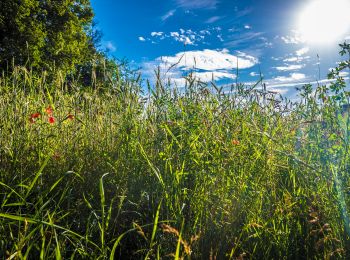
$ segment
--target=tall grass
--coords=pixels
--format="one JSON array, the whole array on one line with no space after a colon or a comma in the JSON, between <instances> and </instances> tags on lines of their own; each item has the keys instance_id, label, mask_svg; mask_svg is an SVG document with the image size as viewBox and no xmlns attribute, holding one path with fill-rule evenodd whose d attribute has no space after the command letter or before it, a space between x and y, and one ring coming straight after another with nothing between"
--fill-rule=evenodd
<instances>
[{"instance_id":1,"label":"tall grass","mask_svg":"<svg viewBox=\"0 0 350 260\"><path fill-rule=\"evenodd\" d=\"M3 75L0 80L0 258L11 259L85 258L98 259L146 259L181 258L223 259L264 258L268 259L335 258L349 258L350 243L349 207L349 118L338 113L340 105L348 104L348 94L342 86L336 91L326 86L319 86L315 92L307 84L300 93L300 100L293 103L261 88L260 83L252 87L235 84L228 95L214 84L207 86L189 76L185 89L170 89L159 80L154 88L143 94L140 78L127 79L119 77L109 89L94 88L82 90L59 77L54 81L47 81L22 68L16 68L11 75Z\"/></svg>"}]
</instances>

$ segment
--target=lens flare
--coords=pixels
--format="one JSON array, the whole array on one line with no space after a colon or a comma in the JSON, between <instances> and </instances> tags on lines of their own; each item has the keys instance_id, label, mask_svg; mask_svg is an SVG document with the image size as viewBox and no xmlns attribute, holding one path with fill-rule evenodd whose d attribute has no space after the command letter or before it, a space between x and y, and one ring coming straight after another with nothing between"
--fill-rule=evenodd
<instances>
[{"instance_id":1,"label":"lens flare","mask_svg":"<svg viewBox=\"0 0 350 260\"><path fill-rule=\"evenodd\" d=\"M300 13L298 21L298 29L304 40L310 43L321 44L330 44L340 40L346 33L350 33L350 0L313 0Z\"/></svg>"}]
</instances>

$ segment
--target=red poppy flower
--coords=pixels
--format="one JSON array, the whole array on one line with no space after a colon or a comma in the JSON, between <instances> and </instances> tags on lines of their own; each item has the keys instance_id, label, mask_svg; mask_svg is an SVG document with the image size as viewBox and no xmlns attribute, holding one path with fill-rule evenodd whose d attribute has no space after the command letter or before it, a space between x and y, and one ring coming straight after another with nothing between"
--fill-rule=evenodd
<instances>
[{"instance_id":1,"label":"red poppy flower","mask_svg":"<svg viewBox=\"0 0 350 260\"><path fill-rule=\"evenodd\" d=\"M48 122L51 124L54 124L55 122L55 118L51 116L48 118Z\"/></svg>"},{"instance_id":2,"label":"red poppy flower","mask_svg":"<svg viewBox=\"0 0 350 260\"><path fill-rule=\"evenodd\" d=\"M70 114L67 116L67 119L73 120L74 119L74 115Z\"/></svg>"},{"instance_id":3,"label":"red poppy flower","mask_svg":"<svg viewBox=\"0 0 350 260\"><path fill-rule=\"evenodd\" d=\"M40 113L35 113L33 114L32 114L30 118L33 119L39 118L41 115Z\"/></svg>"},{"instance_id":4,"label":"red poppy flower","mask_svg":"<svg viewBox=\"0 0 350 260\"><path fill-rule=\"evenodd\" d=\"M239 145L240 143L241 142L235 139L233 139L232 142L233 145Z\"/></svg>"},{"instance_id":5,"label":"red poppy flower","mask_svg":"<svg viewBox=\"0 0 350 260\"><path fill-rule=\"evenodd\" d=\"M51 106L48 106L46 109L46 113L51 116L53 114L53 110Z\"/></svg>"}]
</instances>

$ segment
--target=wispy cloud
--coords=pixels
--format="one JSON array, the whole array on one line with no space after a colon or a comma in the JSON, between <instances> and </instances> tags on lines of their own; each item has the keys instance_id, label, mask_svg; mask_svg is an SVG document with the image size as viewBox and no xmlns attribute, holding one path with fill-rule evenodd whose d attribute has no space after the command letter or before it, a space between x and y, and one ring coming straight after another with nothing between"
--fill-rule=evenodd
<instances>
[{"instance_id":1,"label":"wispy cloud","mask_svg":"<svg viewBox=\"0 0 350 260\"><path fill-rule=\"evenodd\" d=\"M144 37L140 36L138 37L139 41L143 41L142 42L146 41L146 39Z\"/></svg>"},{"instance_id":2,"label":"wispy cloud","mask_svg":"<svg viewBox=\"0 0 350 260\"><path fill-rule=\"evenodd\" d=\"M212 16L214 17L210 17L205 23L206 23L210 24L215 22L221 19L223 17L219 16Z\"/></svg>"},{"instance_id":3,"label":"wispy cloud","mask_svg":"<svg viewBox=\"0 0 350 260\"><path fill-rule=\"evenodd\" d=\"M218 34L217 37L221 42L224 42L224 40L221 34Z\"/></svg>"},{"instance_id":4,"label":"wispy cloud","mask_svg":"<svg viewBox=\"0 0 350 260\"><path fill-rule=\"evenodd\" d=\"M239 18L243 17L249 14L253 11L253 8L252 7L248 7L242 10L241 10L237 7L236 6L234 10L235 12L235 17L236 19Z\"/></svg>"},{"instance_id":5,"label":"wispy cloud","mask_svg":"<svg viewBox=\"0 0 350 260\"><path fill-rule=\"evenodd\" d=\"M298 31L294 30L292 30L290 35L282 36L277 36L277 38L279 38L286 44L297 44L304 43L305 41Z\"/></svg>"},{"instance_id":6,"label":"wispy cloud","mask_svg":"<svg viewBox=\"0 0 350 260\"><path fill-rule=\"evenodd\" d=\"M343 71L339 72L339 76L342 77L346 77L350 74L348 73L350 72Z\"/></svg>"},{"instance_id":7,"label":"wispy cloud","mask_svg":"<svg viewBox=\"0 0 350 260\"><path fill-rule=\"evenodd\" d=\"M114 52L116 51L116 47L115 46L111 41L107 41L105 44L105 47L107 51Z\"/></svg>"},{"instance_id":8,"label":"wispy cloud","mask_svg":"<svg viewBox=\"0 0 350 260\"><path fill-rule=\"evenodd\" d=\"M298 65L292 64L294 65L282 66L274 67L279 71L287 71L298 70L304 67L304 65Z\"/></svg>"},{"instance_id":9,"label":"wispy cloud","mask_svg":"<svg viewBox=\"0 0 350 260\"><path fill-rule=\"evenodd\" d=\"M302 56L307 53L309 52L309 47L305 47L303 48L302 48L298 50L295 52L297 56Z\"/></svg>"},{"instance_id":10,"label":"wispy cloud","mask_svg":"<svg viewBox=\"0 0 350 260\"><path fill-rule=\"evenodd\" d=\"M254 72L250 72L249 74L251 77L255 77L260 76L260 73ZM263 76L263 75L262 74L262 76Z\"/></svg>"},{"instance_id":11,"label":"wispy cloud","mask_svg":"<svg viewBox=\"0 0 350 260\"><path fill-rule=\"evenodd\" d=\"M187 45L194 45L194 43L195 37L191 37L191 35L188 36L184 34L180 34L179 32L171 32L170 35L174 40L175 38L175 41L177 41Z\"/></svg>"},{"instance_id":12,"label":"wispy cloud","mask_svg":"<svg viewBox=\"0 0 350 260\"><path fill-rule=\"evenodd\" d=\"M285 62L297 62L299 59L299 57L289 57L291 58L286 58L282 60Z\"/></svg>"},{"instance_id":13,"label":"wispy cloud","mask_svg":"<svg viewBox=\"0 0 350 260\"><path fill-rule=\"evenodd\" d=\"M193 76L200 80L200 81L204 82L217 81L223 79L235 79L236 77L236 75L234 73L218 71L214 71L212 72L194 72Z\"/></svg>"},{"instance_id":14,"label":"wispy cloud","mask_svg":"<svg viewBox=\"0 0 350 260\"><path fill-rule=\"evenodd\" d=\"M162 16L161 15L161 19L163 22L167 20L175 14L176 10L177 9L173 9L171 10L170 10L165 14Z\"/></svg>"},{"instance_id":15,"label":"wispy cloud","mask_svg":"<svg viewBox=\"0 0 350 260\"><path fill-rule=\"evenodd\" d=\"M304 80L306 77L306 75L302 73L290 73L288 77L284 76L275 77L274 80L280 82L290 82Z\"/></svg>"},{"instance_id":16,"label":"wispy cloud","mask_svg":"<svg viewBox=\"0 0 350 260\"><path fill-rule=\"evenodd\" d=\"M214 9L218 6L216 5L220 2L217 0L175 0L178 7L180 7L188 9Z\"/></svg>"},{"instance_id":17,"label":"wispy cloud","mask_svg":"<svg viewBox=\"0 0 350 260\"><path fill-rule=\"evenodd\" d=\"M151 32L151 35L152 37L157 36L161 36L165 33L161 32Z\"/></svg>"},{"instance_id":18,"label":"wispy cloud","mask_svg":"<svg viewBox=\"0 0 350 260\"><path fill-rule=\"evenodd\" d=\"M298 44L299 42L300 41L295 38L290 36L282 36L281 39L284 43L289 44Z\"/></svg>"},{"instance_id":19,"label":"wispy cloud","mask_svg":"<svg viewBox=\"0 0 350 260\"><path fill-rule=\"evenodd\" d=\"M151 32L150 34L152 38L153 43L157 43L157 41L169 39L179 42L183 44L196 46L200 42L201 42L205 41L206 37L216 36L217 33L218 35L217 27L206 30L202 30L198 32L188 29L186 30L181 28L177 31L167 32L169 33L161 32ZM147 42L152 39L147 38Z\"/></svg>"},{"instance_id":20,"label":"wispy cloud","mask_svg":"<svg viewBox=\"0 0 350 260\"><path fill-rule=\"evenodd\" d=\"M238 39L236 34L232 37L230 38L234 38L234 39L225 43L225 46L228 47L237 47L241 45L245 45L249 43L252 40L258 39L259 37L263 35L263 33L261 32L254 32L248 31L248 32L240 34L240 36Z\"/></svg>"},{"instance_id":21,"label":"wispy cloud","mask_svg":"<svg viewBox=\"0 0 350 260\"><path fill-rule=\"evenodd\" d=\"M292 99L296 99L298 92L295 91L295 88L302 86L306 84L310 84L314 86L316 86L320 84L327 85L328 85L336 80L334 79L330 79L332 80L327 79L308 81L309 78L305 77L305 79L302 74L298 76L296 75L288 77L281 77L269 80L265 81L266 85L267 85L267 89L274 90L276 90ZM347 80L350 78L345 78L343 79ZM278 79L282 79L283 80L278 80Z\"/></svg>"}]
</instances>

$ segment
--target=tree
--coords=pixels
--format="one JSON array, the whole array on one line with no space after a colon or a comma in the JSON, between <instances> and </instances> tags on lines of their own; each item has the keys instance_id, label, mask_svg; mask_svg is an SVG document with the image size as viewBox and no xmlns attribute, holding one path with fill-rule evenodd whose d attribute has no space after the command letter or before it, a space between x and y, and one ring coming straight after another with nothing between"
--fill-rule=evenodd
<instances>
[{"instance_id":1,"label":"tree","mask_svg":"<svg viewBox=\"0 0 350 260\"><path fill-rule=\"evenodd\" d=\"M91 60L96 51L93 41L88 33L92 26L93 12L89 0L0 0L0 64L1 68L11 67L12 60L14 65L29 66L38 71L45 70L58 69L68 73L74 72L77 64L82 64Z\"/></svg>"}]
</instances>

